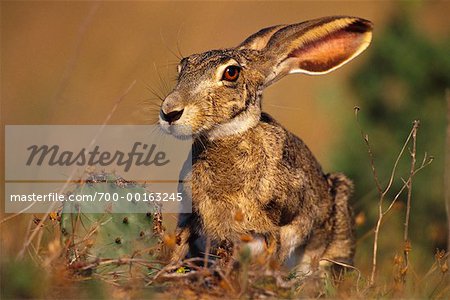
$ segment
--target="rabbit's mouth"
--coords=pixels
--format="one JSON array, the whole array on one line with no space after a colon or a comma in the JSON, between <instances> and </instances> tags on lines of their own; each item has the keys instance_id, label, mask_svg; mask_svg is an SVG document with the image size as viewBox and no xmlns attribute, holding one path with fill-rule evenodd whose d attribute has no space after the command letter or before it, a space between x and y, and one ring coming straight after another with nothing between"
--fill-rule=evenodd
<instances>
[{"instance_id":1,"label":"rabbit's mouth","mask_svg":"<svg viewBox=\"0 0 450 300\"><path fill-rule=\"evenodd\" d=\"M190 126L180 125L166 125L160 124L159 126L165 133L180 139L187 139L192 138L192 130Z\"/></svg>"}]
</instances>

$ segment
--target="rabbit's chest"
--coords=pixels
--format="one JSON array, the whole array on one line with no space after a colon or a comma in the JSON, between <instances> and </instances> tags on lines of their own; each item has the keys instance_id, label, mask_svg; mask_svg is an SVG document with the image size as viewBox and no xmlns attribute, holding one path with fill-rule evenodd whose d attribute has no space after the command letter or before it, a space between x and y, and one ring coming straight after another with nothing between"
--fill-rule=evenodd
<instances>
[{"instance_id":1,"label":"rabbit's chest","mask_svg":"<svg viewBox=\"0 0 450 300\"><path fill-rule=\"evenodd\" d=\"M226 199L230 197L239 195L241 197L245 195L258 198L265 195L261 195L261 189L264 189L264 182L268 180L272 181L276 175L276 164L263 149L256 149L244 142L232 147L226 147L209 151L199 160L193 164L192 173L193 194L199 193L215 195L220 195Z\"/></svg>"},{"instance_id":2,"label":"rabbit's chest","mask_svg":"<svg viewBox=\"0 0 450 300\"><path fill-rule=\"evenodd\" d=\"M223 239L238 239L240 235L251 232L260 233L269 233L275 230L274 225L271 221L269 215L263 210L263 204L273 197L274 185L276 185L276 166L261 149L257 150L245 145L231 149L227 148L222 151L212 151L193 164L191 183L192 193L192 200L194 208L202 220L203 229L208 235Z\"/></svg>"}]
</instances>

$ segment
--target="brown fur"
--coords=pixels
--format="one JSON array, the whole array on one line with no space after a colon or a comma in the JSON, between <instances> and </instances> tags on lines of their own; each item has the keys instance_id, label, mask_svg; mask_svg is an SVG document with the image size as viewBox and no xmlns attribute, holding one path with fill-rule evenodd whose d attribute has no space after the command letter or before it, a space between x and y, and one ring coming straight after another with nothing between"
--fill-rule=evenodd
<instances>
[{"instance_id":1,"label":"brown fur","mask_svg":"<svg viewBox=\"0 0 450 300\"><path fill-rule=\"evenodd\" d=\"M371 23L365 20L349 17L330 17L287 26L276 26L262 30L250 37L236 48L210 51L189 56L180 62L178 80L173 92L166 98L161 107L162 115L180 111L183 116L171 124L191 126L194 138L192 171L182 175L184 181L183 192L192 197L192 214L181 214L177 231L178 242L172 258L174 262L184 258L187 254L198 255L204 250L204 242L207 237L214 247L229 248L245 235L263 238L267 245L274 243L276 247L276 256L282 263L295 248L304 247L302 262L307 264L314 259L326 258L351 264L354 252L353 220L348 203L352 190L352 183L341 174L325 175L311 152L303 142L266 114L261 112L262 89L287 74L299 72L314 74L311 69L301 70L302 57L295 57L304 47L313 58L315 47L319 47L315 66L321 65L320 70L330 71L346 62L333 56L333 50L322 47L342 47L335 50L342 56L353 58L366 47L370 39ZM223 70L230 65L238 65L241 70L237 82L228 82L222 78ZM160 122L163 129L170 130L170 123L162 117ZM346 35L345 43L352 43L350 47L341 44L340 36ZM186 133L173 128L172 133L182 135Z\"/></svg>"}]
</instances>

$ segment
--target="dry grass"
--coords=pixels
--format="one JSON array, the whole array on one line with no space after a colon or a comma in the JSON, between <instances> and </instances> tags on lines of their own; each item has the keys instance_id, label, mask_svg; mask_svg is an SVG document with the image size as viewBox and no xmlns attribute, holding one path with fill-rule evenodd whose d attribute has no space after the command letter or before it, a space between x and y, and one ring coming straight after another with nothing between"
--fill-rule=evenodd
<instances>
[{"instance_id":1,"label":"dry grass","mask_svg":"<svg viewBox=\"0 0 450 300\"><path fill-rule=\"evenodd\" d=\"M29 225L29 233L16 262L10 262L2 265L2 274L4 278L19 276L26 269L41 275L40 280L45 283L39 288L34 287L33 283L37 278L26 281L27 286L20 292L14 284L7 286L8 281L2 280L2 293L6 298L19 296L53 298L67 297L72 298L88 297L139 298L147 297L162 298L306 298L314 297L331 298L408 298L413 297L439 299L446 298L450 295L448 264L448 252L436 250L434 262L427 271L421 274L416 272L410 259L411 245L415 242L409 238L408 223L414 219L414 213L411 209L411 194L413 179L416 174L432 162L432 158L425 153L420 164L416 166L417 149L416 142L420 121L414 121L410 132L395 161L387 184L383 188L377 173L375 158L368 136L360 127L362 136L367 147L374 179L379 195L377 206L378 218L374 228L372 262L372 270L360 271L357 266L340 265L343 271L336 273L323 273L319 267L319 262L313 264L312 269L308 274L300 274L281 266L270 258L271 248L258 257L251 257L246 246L249 239L243 237L241 244L235 246L233 254L223 256L219 259L208 253L205 257L187 259L176 265L166 263L175 244L174 237L168 232L163 239L158 259L151 261L140 258L139 254L118 259L102 259L87 263L69 263L66 258L67 246L61 244L59 218L52 211L40 217L31 219ZM385 217L389 214L400 196L406 194L407 204L405 208L403 255L395 253L383 254L392 258L391 270L380 270L377 259L380 252L385 251L379 248L379 239L383 234L383 225ZM397 176L398 161L409 152L411 164L408 177L404 178ZM401 180L403 184L390 200L388 196L395 180ZM2 226L12 223L13 217L1 221Z\"/></svg>"}]
</instances>

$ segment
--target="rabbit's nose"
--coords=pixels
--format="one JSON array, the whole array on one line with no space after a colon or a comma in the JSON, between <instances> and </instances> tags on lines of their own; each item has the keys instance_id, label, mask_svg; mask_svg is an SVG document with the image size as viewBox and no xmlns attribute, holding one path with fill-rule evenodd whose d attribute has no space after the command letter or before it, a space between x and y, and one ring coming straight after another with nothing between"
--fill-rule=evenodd
<instances>
[{"instance_id":1,"label":"rabbit's nose","mask_svg":"<svg viewBox=\"0 0 450 300\"><path fill-rule=\"evenodd\" d=\"M182 115L184 111L184 109L177 111L173 111L166 114L162 109L160 112L161 118L166 121L170 124L181 118Z\"/></svg>"}]
</instances>

